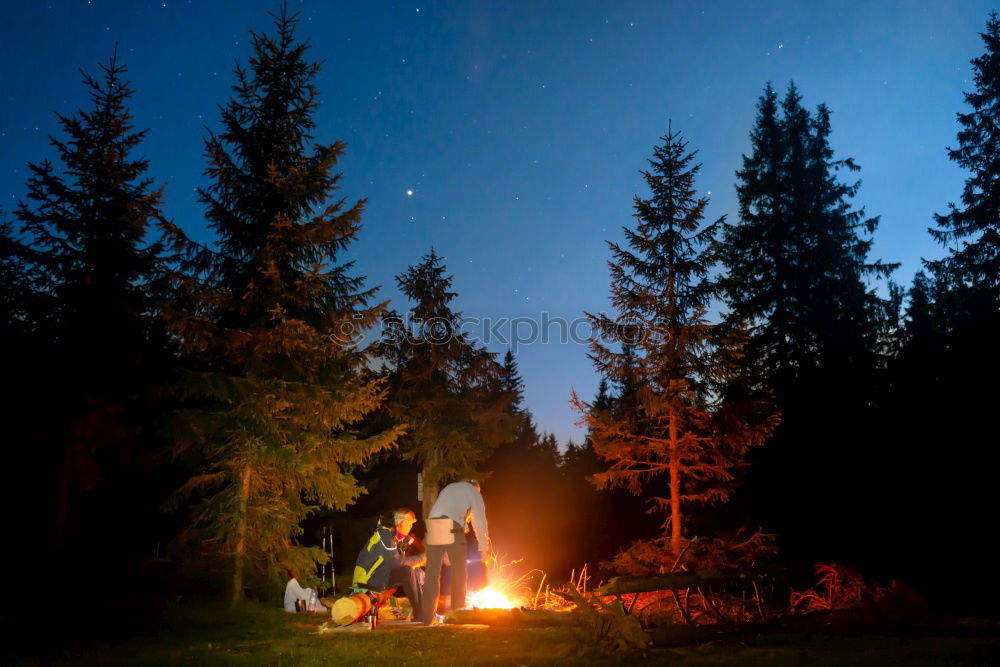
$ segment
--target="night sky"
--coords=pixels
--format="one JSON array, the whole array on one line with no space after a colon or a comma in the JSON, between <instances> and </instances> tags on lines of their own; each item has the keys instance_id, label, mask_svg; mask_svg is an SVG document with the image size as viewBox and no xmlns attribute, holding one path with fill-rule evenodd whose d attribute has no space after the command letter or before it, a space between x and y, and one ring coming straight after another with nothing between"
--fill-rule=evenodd
<instances>
[{"instance_id":1,"label":"night sky","mask_svg":"<svg viewBox=\"0 0 1000 667\"><path fill-rule=\"evenodd\" d=\"M434 246L455 276L459 311L474 317L572 318L608 307L607 239L620 240L622 225L631 224L631 197L644 191L638 171L672 118L704 163L699 188L712 194L709 216L736 215L734 174L747 150L758 95L769 79L782 94L790 79L797 83L808 108L825 101L833 111L833 145L839 156L853 156L862 167L858 204L882 218L872 256L903 264L894 279L908 285L921 260L943 254L926 232L934 214L959 197L963 174L947 159L945 147L955 144L956 112L964 109L962 92L971 88L969 60L983 51L978 35L992 6L986 2L763 2L563 2L288 2L303 20L297 35L311 39L313 58L326 61L319 79L318 141L346 140L343 195L369 198L362 234L349 253L360 271L403 311L393 277ZM5 3L0 33L5 52L0 64L0 206L10 212L22 195L26 161L53 155L46 136L59 133L54 111L70 114L86 104L77 68L95 72L117 42L137 93L131 106L138 126L151 128L141 151L151 160L150 174L167 188L166 213L197 239L208 238L194 188L205 184L201 137L218 123L217 105L229 98L234 59L244 63L249 53L248 27L268 31L276 0L215 2L76 1ZM555 341L518 347L528 406L542 429L579 441L583 435L567 402L571 387L589 398L598 384L584 346ZM495 340L489 347L501 353L507 346Z\"/></svg>"}]
</instances>

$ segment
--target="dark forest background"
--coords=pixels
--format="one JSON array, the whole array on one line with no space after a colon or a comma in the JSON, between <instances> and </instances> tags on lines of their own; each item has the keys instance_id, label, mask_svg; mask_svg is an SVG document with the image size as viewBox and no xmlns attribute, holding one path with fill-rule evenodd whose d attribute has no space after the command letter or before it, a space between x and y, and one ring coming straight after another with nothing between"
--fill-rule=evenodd
<instances>
[{"instance_id":1,"label":"dark forest background","mask_svg":"<svg viewBox=\"0 0 1000 667\"><path fill-rule=\"evenodd\" d=\"M695 536L731 546L752 534L764 539L752 558L778 560L801 583L817 562L847 563L872 578L899 579L941 608L987 611L998 590L991 548L998 461L995 415L1000 325L1000 18L989 16L950 157L969 174L964 189L913 228L940 241L944 252L905 286L892 282L893 266L869 255L878 220L856 202L858 164L833 152L829 109L803 107L797 87L763 87L742 168L735 176L740 211L732 219L704 222L696 188L697 152L668 124L643 173L645 190L632 203L635 222L608 243L615 314L591 317L607 337L589 352L602 379L598 396L575 399L591 435L581 443L561 443L533 423L514 354L499 358L461 332L460 294L442 258L429 249L396 277L407 304L386 303L351 269L350 242L364 231L364 201L338 191L337 161L346 148L311 120L323 92L313 88L321 48L296 41L294 17L281 13L267 34L252 34L255 55L233 72L233 96L220 107L221 123L192 162L204 168L209 184L200 194L214 242L198 245L165 215L155 166L140 158L144 131L129 114L129 99L143 90L116 55L82 82L92 97L88 108L62 111L48 157L32 163L26 199L0 215L0 321L7 395L4 404L5 562L15 599L51 604L38 587L151 613L169 601L207 595L271 599L291 568L314 582L327 558L323 536L333 535L333 565L344 574L378 514L401 504L418 510L417 473L427 502L444 482L468 475L481 478L496 551L563 580L586 563L605 572L651 570ZM685 424L698 446L683 456L637 442L666 443L669 420Z\"/></svg>"}]
</instances>

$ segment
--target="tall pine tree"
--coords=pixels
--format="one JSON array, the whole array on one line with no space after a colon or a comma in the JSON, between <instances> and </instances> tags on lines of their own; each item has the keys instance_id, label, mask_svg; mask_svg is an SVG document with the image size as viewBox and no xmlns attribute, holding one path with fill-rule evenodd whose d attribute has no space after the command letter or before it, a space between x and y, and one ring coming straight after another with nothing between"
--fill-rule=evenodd
<instances>
[{"instance_id":1,"label":"tall pine tree","mask_svg":"<svg viewBox=\"0 0 1000 667\"><path fill-rule=\"evenodd\" d=\"M31 175L27 183L27 202L20 202L15 214L22 224L22 265L28 278L34 304L23 320L47 346L43 375L60 378L47 393L49 415L40 431L55 444L57 478L55 482L55 542L62 547L87 505L80 499L104 480L125 474L122 469L143 445L143 424L149 416L137 410L140 396L166 360L166 343L159 327L154 286L162 272L161 247L147 237L161 216L162 188L155 188L147 174L148 160L134 156L146 132L135 128L128 104L134 92L125 77L126 69L114 54L97 78L83 73L91 107L71 116L58 115L64 138L49 138L58 158L30 164ZM82 540L95 533L93 527L78 532ZM66 416L64 422L50 415Z\"/></svg>"},{"instance_id":2,"label":"tall pine tree","mask_svg":"<svg viewBox=\"0 0 1000 667\"><path fill-rule=\"evenodd\" d=\"M174 423L172 453L194 463L194 473L171 498L171 504L197 498L181 541L198 539L231 562L231 603L243 598L246 572L282 577L286 568L308 573L323 556L320 550L295 544L302 520L319 507L343 508L362 492L351 472L373 453L392 446L403 428L399 426L366 435L362 420L382 405L385 392L382 382L366 374L366 355L350 332L363 332L380 318L385 304L369 306L374 294L340 257L359 232L364 200L347 207L343 199L331 199L341 177L334 169L346 146L340 140L326 145L312 142L318 94L313 84L321 65L306 59L307 44L295 40L296 18L283 9L274 19L274 34L250 33L253 52L247 69L237 66L233 98L222 109L222 131L205 139L211 185L200 192L210 226L218 236L217 248L196 247L174 229L178 245L189 253L179 296L166 316L190 368L182 386L185 403Z\"/></svg>"},{"instance_id":3,"label":"tall pine tree","mask_svg":"<svg viewBox=\"0 0 1000 667\"><path fill-rule=\"evenodd\" d=\"M506 409L514 428L513 438L501 444L491 455L487 467L495 472L501 469L513 471L536 453L536 447L539 443L540 436L536 429L531 412L524 406L524 383L519 371L517 361L509 349L505 354L499 377L499 389L509 401ZM501 481L500 487L505 486Z\"/></svg>"},{"instance_id":4,"label":"tall pine tree","mask_svg":"<svg viewBox=\"0 0 1000 667\"><path fill-rule=\"evenodd\" d=\"M769 84L758 102L758 115L751 133L751 150L738 173L739 220L726 226L724 256L728 276L725 294L731 327L748 326L747 367L753 371L761 388L773 389L784 419L771 447L756 457L750 489L772 527L803 549L802 558L828 557L845 542L825 527L835 517L855 531L868 514L864 504L873 502L881 481L870 478L865 462L886 443L879 441L873 411L883 346L879 338L887 308L868 281L888 275L894 267L868 258L878 221L850 205L861 183L841 183L838 173L860 169L850 158L836 159L830 143L830 111L822 104L810 115L793 83L781 100ZM845 485L858 491L845 497L842 491Z\"/></svg>"},{"instance_id":5,"label":"tall pine tree","mask_svg":"<svg viewBox=\"0 0 1000 667\"><path fill-rule=\"evenodd\" d=\"M647 550L669 560L683 549L687 513L692 506L722 503L733 492L735 479L749 449L763 444L778 420L762 401L731 397L725 388L739 379L743 344L739 336L722 335L721 328L708 322L707 314L718 289L711 275L720 255L717 240L724 219L709 223L703 221L708 199L697 196L694 182L699 169L681 136L670 129L656 148L643 177L651 192L649 198L635 197L636 228L624 228L627 246L609 242L612 304L617 316L587 315L600 336L590 343L590 356L601 374L617 382L628 393L607 411L573 397L573 405L583 416L596 452L610 467L594 476L601 486L626 486L638 494L644 485L655 481L654 508L665 513L663 549ZM645 563L651 569L663 564L659 561ZM617 353L611 345L621 345L624 349Z\"/></svg>"},{"instance_id":6,"label":"tall pine tree","mask_svg":"<svg viewBox=\"0 0 1000 667\"><path fill-rule=\"evenodd\" d=\"M959 115L958 147L949 149L949 158L970 174L964 184L960 205L950 204L948 213L934 216L938 227L931 230L933 237L950 250L946 258L930 263L933 271L947 277L953 293L948 299L950 326L960 338L968 336L975 338L973 348L981 351L980 343L990 344L1000 331L1000 186L997 181L1000 176L1000 19L994 11L988 19L985 32L980 34L986 51L972 61L975 90L965 93L965 100L971 109ZM954 345L963 345L957 339Z\"/></svg>"},{"instance_id":7,"label":"tall pine tree","mask_svg":"<svg viewBox=\"0 0 1000 667\"><path fill-rule=\"evenodd\" d=\"M802 106L800 93L792 83L781 103L769 84L758 102L758 114L751 136L752 154L743 158L743 167L738 173L739 222L727 225L725 262L729 277L726 295L733 322L750 325L748 360L759 370L761 380L783 400L817 376L834 371L852 374L858 384L868 384L876 364L874 357L879 301L864 281L869 277L887 274L894 267L867 260L878 218L866 218L863 209L851 210L850 201L861 183L846 184L837 181L838 170L858 171L852 159L835 159L830 144L830 111L822 104L813 116Z\"/></svg>"},{"instance_id":8,"label":"tall pine tree","mask_svg":"<svg viewBox=\"0 0 1000 667\"><path fill-rule=\"evenodd\" d=\"M959 202L949 204L947 213L936 215L930 234L947 250L942 258L925 263L930 275L915 278L910 302L906 338L899 365L899 422L907 424L919 493L930 499L921 528L930 535L916 569L918 577L928 569L948 568L959 573L958 579L949 582L927 581L926 591L944 601L955 601L957 591L977 590L983 612L999 587L975 574L991 568L988 543L991 532L989 513L982 510L992 504L999 458L996 442L994 383L1000 369L997 340L1000 335L1000 114L1000 16L991 12L981 35L982 53L971 61L973 89L964 93L967 108L958 114L957 146L948 149L948 158L968 173Z\"/></svg>"},{"instance_id":9,"label":"tall pine tree","mask_svg":"<svg viewBox=\"0 0 1000 667\"><path fill-rule=\"evenodd\" d=\"M402 444L403 457L417 463L422 471L424 519L434 502L441 482L461 477L481 475L486 458L498 445L511 437L519 421L509 408L517 393L511 386L512 378L502 381L502 368L495 360L495 355L476 345L462 329L461 313L453 311L451 305L456 296L443 259L432 250L416 265L396 277L399 289L413 304L405 320L392 312L385 322L385 332L379 346L391 384L391 413L411 426Z\"/></svg>"}]
</instances>

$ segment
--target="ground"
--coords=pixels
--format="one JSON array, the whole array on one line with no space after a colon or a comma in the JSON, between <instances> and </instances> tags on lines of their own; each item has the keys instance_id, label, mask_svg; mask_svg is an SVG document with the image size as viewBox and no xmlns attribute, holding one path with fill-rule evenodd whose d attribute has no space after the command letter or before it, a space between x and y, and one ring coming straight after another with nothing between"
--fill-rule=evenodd
<instances>
[{"instance_id":1,"label":"ground","mask_svg":"<svg viewBox=\"0 0 1000 667\"><path fill-rule=\"evenodd\" d=\"M634 664L636 659L600 657L583 650L573 628L502 629L478 627L392 628L386 623L373 632L324 634L316 632L325 619L322 615L292 614L251 604L235 613L219 606L179 607L167 611L161 629L144 637L107 642L93 642L71 649L49 649L40 659L23 654L13 664L196 665L431 665ZM967 633L952 633L942 636L864 636L840 637L775 635L749 642L718 642L680 649L652 650L643 664L697 665L752 664L781 665L1000 664L1000 641L995 633L971 630Z\"/></svg>"}]
</instances>

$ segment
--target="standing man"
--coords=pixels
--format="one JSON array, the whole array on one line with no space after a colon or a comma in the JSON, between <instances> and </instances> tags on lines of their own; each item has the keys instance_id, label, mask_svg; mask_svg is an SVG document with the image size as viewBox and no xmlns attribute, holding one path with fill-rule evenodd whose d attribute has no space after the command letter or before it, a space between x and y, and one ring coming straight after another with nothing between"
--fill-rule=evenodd
<instances>
[{"instance_id":1,"label":"standing man","mask_svg":"<svg viewBox=\"0 0 1000 667\"><path fill-rule=\"evenodd\" d=\"M474 480L464 480L447 485L442 489L429 514L425 543L427 547L426 583L424 590L422 619L427 626L434 622L440 587L440 576L446 557L451 567L451 610L464 608L467 579L466 558L466 534L469 522L475 532L484 564L488 564L489 535L484 503L479 483Z\"/></svg>"}]
</instances>

